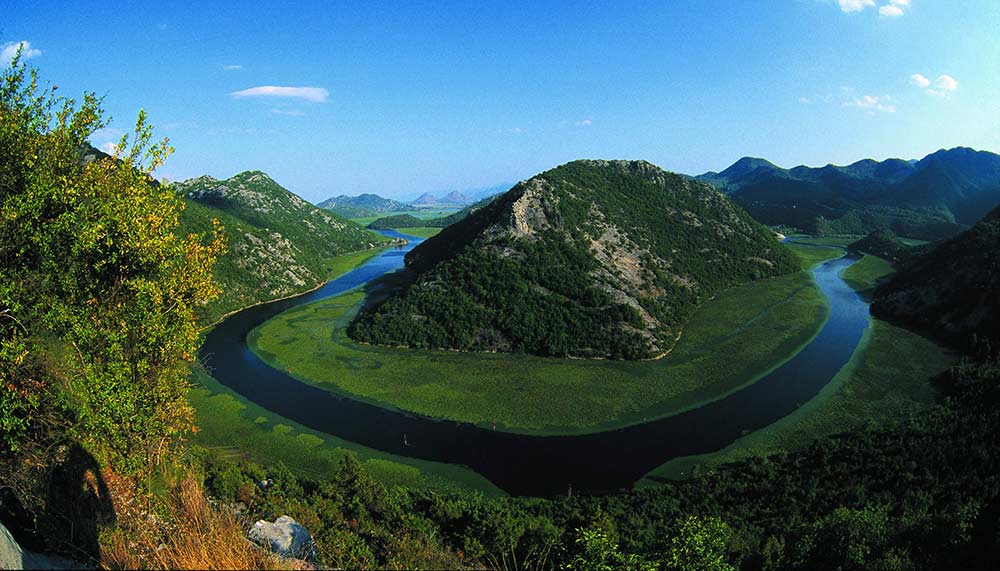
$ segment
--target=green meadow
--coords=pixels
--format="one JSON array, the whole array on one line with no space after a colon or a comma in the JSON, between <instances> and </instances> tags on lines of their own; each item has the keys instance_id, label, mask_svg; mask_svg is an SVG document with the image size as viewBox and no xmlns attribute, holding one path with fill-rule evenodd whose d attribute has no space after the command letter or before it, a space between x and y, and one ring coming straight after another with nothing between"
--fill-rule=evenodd
<instances>
[{"instance_id":1,"label":"green meadow","mask_svg":"<svg viewBox=\"0 0 1000 571\"><path fill-rule=\"evenodd\" d=\"M764 456L801 449L816 439L857 429L871 422L883 422L901 419L932 404L937 395L929 380L956 363L956 357L931 341L917 334L874 318L849 362L818 395L789 415L770 426L744 436L722 450L712 453L674 459L653 470L638 483L637 487L654 486L663 481L689 478L724 464L756 456ZM842 273L844 280L860 292L870 290L881 278L893 272L887 261L867 255Z\"/></svg>"},{"instance_id":2,"label":"green meadow","mask_svg":"<svg viewBox=\"0 0 1000 571\"><path fill-rule=\"evenodd\" d=\"M869 295L882 279L894 273L892 265L885 260L876 256L866 254L863 258L843 271L841 276L847 284L863 295Z\"/></svg>"},{"instance_id":3,"label":"green meadow","mask_svg":"<svg viewBox=\"0 0 1000 571\"><path fill-rule=\"evenodd\" d=\"M194 442L206 448L217 449L264 464L282 462L295 472L321 481L337 473L342 459L349 451L355 453L372 476L386 484L430 489L445 492L476 491L488 496L505 495L502 491L482 476L463 466L408 458L381 452L311 429L269 411L242 397L202 371L196 369L192 374L192 386L188 396L196 411L196 419L199 430L193 437Z\"/></svg>"},{"instance_id":4,"label":"green meadow","mask_svg":"<svg viewBox=\"0 0 1000 571\"><path fill-rule=\"evenodd\" d=\"M675 414L719 398L750 384L792 356L815 336L826 319L828 305L806 271L730 289L702 306L686 326L677 345L669 355L656 361L601 361L545 358L523 355L411 350L359 345L348 338L345 331L365 296L360 290L294 308L257 327L248 337L249 346L265 361L302 381L367 402L429 416L535 434L572 434L607 430ZM806 255L810 263L839 256L842 252L827 248Z\"/></svg>"},{"instance_id":5,"label":"green meadow","mask_svg":"<svg viewBox=\"0 0 1000 571\"><path fill-rule=\"evenodd\" d=\"M365 226L381 218L392 215L403 215L407 214L421 219L428 220L447 216L456 212L462 208L453 205L449 207L440 207L416 209L407 211L387 212L374 216L351 218L352 221Z\"/></svg>"},{"instance_id":6,"label":"green meadow","mask_svg":"<svg viewBox=\"0 0 1000 571\"><path fill-rule=\"evenodd\" d=\"M426 239L438 234L444 228L434 227L412 227L408 228L403 228L396 230L399 232L406 235L414 236Z\"/></svg>"}]
</instances>

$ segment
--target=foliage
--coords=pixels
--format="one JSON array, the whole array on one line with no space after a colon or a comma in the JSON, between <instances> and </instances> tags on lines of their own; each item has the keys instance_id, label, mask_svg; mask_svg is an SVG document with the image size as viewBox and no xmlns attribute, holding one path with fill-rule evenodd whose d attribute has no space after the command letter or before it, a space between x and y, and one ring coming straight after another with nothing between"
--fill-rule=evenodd
<instances>
[{"instance_id":1,"label":"foliage","mask_svg":"<svg viewBox=\"0 0 1000 571\"><path fill-rule=\"evenodd\" d=\"M152 131L141 111L132 137L123 136L116 158L85 162L86 137L104 124L99 99L86 93L80 105L38 87L36 74L15 61L5 72L0 95L0 146L5 154L0 179L0 257L6 261L0 270L0 302L5 322L0 346L4 361L2 406L6 450L17 450L30 427L34 408L62 409L72 420L72 433L120 470L137 471L158 458L171 440L192 427L192 411L186 400L186 362L192 361L200 339L194 311L219 293L210 276L215 258L224 250L219 227L213 228L207 245L201 235L182 235L177 232L180 203L169 189L153 183L149 175L171 152L165 141L152 144Z\"/></svg>"},{"instance_id":2,"label":"foliage","mask_svg":"<svg viewBox=\"0 0 1000 571\"><path fill-rule=\"evenodd\" d=\"M491 499L469 494L442 494L424 490L387 487L364 475L357 462L346 458L334 477L321 482L295 476L280 465L262 467L240 462L234 472L223 457L211 457L206 470L209 491L226 501L239 498L239 489L254 489L243 497L252 513L270 518L286 513L307 526L320 544L320 563L330 566L382 568L400 566L405 559L410 567L488 567L502 569L566 568L571 569L933 569L989 566L999 545L997 540L1000 488L1000 444L993 436L1000 425L1000 366L968 363L951 370L941 381L951 397L943 404L893 423L819 440L799 451L751 458L713 470L696 479L662 485L658 488L600 497Z\"/></svg>"}]
</instances>

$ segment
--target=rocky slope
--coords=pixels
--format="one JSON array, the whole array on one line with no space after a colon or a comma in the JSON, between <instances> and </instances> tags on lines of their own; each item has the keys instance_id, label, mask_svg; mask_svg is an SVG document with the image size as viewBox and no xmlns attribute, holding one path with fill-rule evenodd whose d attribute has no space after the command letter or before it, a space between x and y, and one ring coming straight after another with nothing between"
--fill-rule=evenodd
<instances>
[{"instance_id":1,"label":"rocky slope","mask_svg":"<svg viewBox=\"0 0 1000 571\"><path fill-rule=\"evenodd\" d=\"M429 239L406 257L414 281L402 292L360 317L349 330L354 339L371 343L466 350L527 352L541 355L610 358L648 358L662 355L674 345L684 324L698 304L729 286L797 270L799 265L767 229L711 186L675 175L644 161L575 161L533 177Z\"/></svg>"},{"instance_id":2,"label":"rocky slope","mask_svg":"<svg viewBox=\"0 0 1000 571\"><path fill-rule=\"evenodd\" d=\"M226 312L262 301L278 298L311 289L329 278L327 263L332 257L349 252L371 248L387 243L385 237L312 205L279 185L262 171L247 171L222 181L205 175L173 185L187 204L181 216L182 230L189 232L211 232L213 217L224 225L229 250L216 264L215 275L223 290L221 297L208 308L206 319L211 321Z\"/></svg>"}]
</instances>

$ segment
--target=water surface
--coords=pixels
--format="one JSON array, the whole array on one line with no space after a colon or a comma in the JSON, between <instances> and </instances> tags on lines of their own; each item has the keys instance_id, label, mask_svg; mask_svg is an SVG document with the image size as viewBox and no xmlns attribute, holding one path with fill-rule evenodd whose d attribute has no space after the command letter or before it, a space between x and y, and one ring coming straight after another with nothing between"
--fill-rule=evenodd
<instances>
[{"instance_id":1,"label":"water surface","mask_svg":"<svg viewBox=\"0 0 1000 571\"><path fill-rule=\"evenodd\" d=\"M465 465L485 476L509 493L520 495L552 495L565 493L571 484L575 492L603 493L628 488L651 470L673 458L719 450L745 434L764 427L784 417L816 395L850 359L868 324L868 305L838 275L859 257L851 255L824 263L813 270L814 278L831 306L830 317L814 340L787 362L754 383L723 398L687 412L635 426L588 435L556 436L532 436L494 431L469 424L433 419L364 403L301 382L267 365L247 347L246 336L253 328L289 308L342 293L403 267L403 255L423 240L384 230L383 234L412 240L406 246L390 249L347 274L307 294L246 309L227 318L208 334L200 353L215 378L248 399L276 413L308 427L373 448L399 455Z\"/></svg>"}]
</instances>

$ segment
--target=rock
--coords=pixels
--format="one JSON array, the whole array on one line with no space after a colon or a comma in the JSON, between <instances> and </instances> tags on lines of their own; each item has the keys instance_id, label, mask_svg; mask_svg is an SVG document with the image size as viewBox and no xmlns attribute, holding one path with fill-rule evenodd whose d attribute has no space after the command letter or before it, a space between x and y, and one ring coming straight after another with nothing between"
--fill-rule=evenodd
<instances>
[{"instance_id":1,"label":"rock","mask_svg":"<svg viewBox=\"0 0 1000 571\"><path fill-rule=\"evenodd\" d=\"M0 523L0 569L11 570L34 569L52 570L63 569L93 569L79 562L52 555L35 553L23 550L6 528Z\"/></svg>"},{"instance_id":2,"label":"rock","mask_svg":"<svg viewBox=\"0 0 1000 571\"><path fill-rule=\"evenodd\" d=\"M315 560L316 555L314 543L308 530L289 516L281 516L273 523L262 520L255 523L249 531L249 539L258 545L282 557L299 559L310 562Z\"/></svg>"}]
</instances>

